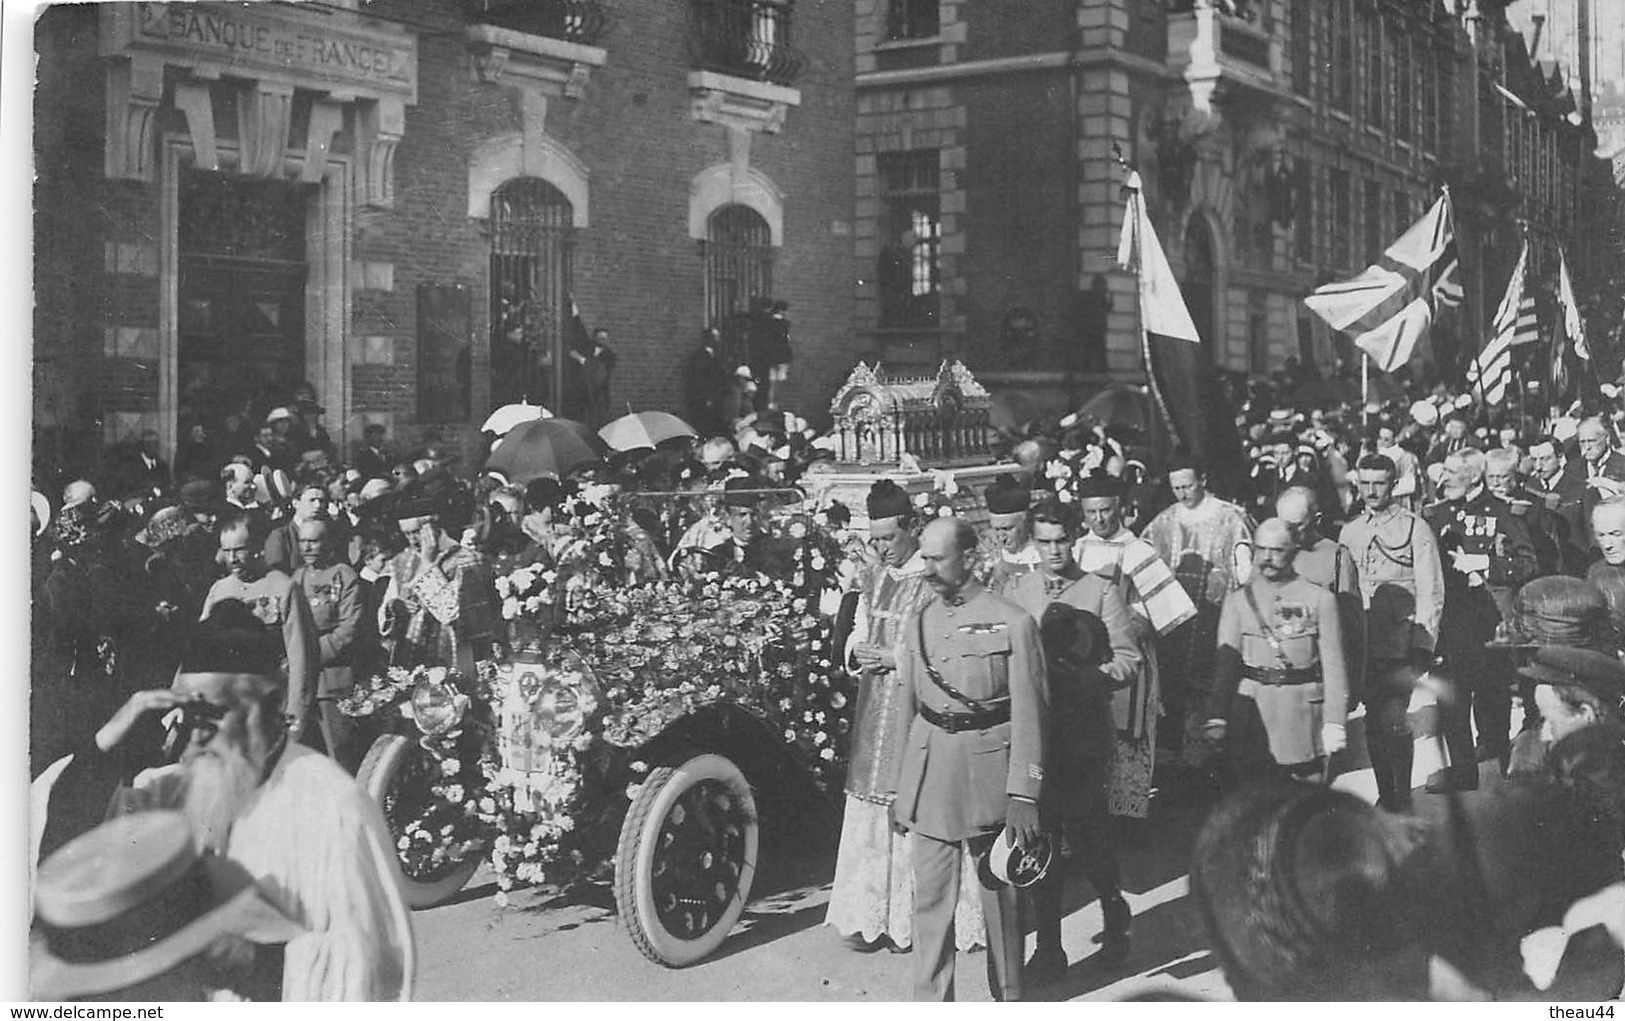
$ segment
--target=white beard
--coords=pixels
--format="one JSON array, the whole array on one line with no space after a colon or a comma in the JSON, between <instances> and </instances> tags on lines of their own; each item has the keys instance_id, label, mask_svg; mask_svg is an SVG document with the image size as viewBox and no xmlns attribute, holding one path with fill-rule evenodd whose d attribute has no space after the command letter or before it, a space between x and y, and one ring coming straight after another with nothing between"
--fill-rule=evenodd
<instances>
[{"instance_id":1,"label":"white beard","mask_svg":"<svg viewBox=\"0 0 1625 1021\"><path fill-rule=\"evenodd\" d=\"M262 768L233 746L203 750L186 764L187 780L183 811L192 826L194 837L200 850L226 854L231 827L259 785Z\"/></svg>"}]
</instances>

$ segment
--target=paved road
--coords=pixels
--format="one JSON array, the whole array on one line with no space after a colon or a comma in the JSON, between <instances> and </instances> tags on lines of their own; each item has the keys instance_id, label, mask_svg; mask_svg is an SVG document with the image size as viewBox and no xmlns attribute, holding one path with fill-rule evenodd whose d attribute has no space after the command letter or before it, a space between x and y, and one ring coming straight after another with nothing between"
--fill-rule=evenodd
<instances>
[{"instance_id":1,"label":"paved road","mask_svg":"<svg viewBox=\"0 0 1625 1021\"><path fill-rule=\"evenodd\" d=\"M834 866L833 834L812 832L777 842L807 849L799 857L765 856L754 897L740 925L711 959L684 970L668 970L644 960L620 929L608 889L594 892L588 902L567 903L535 891L520 891L507 909L495 907L493 878L482 872L456 902L416 915L420 965L417 996L425 1000L908 1000L912 958L883 952L864 955L845 949L833 931L822 925ZM1208 946L1202 921L1187 891L1190 850L1208 807L1205 798L1176 804L1159 797L1149 823L1120 850L1125 891L1135 915L1132 959L1122 972L1104 973L1088 962L1102 919L1092 891L1081 879L1071 885L1062 942L1073 965L1060 983L1030 992L1037 999L1118 999L1157 990L1206 999L1232 998ZM1342 758L1336 786L1374 802L1375 786L1365 755L1360 712L1351 725L1351 749ZM961 1000L988 1000L984 955L960 955L958 989ZM1436 744L1418 740L1418 784L1439 763ZM1436 798L1418 792L1418 813L1429 814Z\"/></svg>"},{"instance_id":2,"label":"paved road","mask_svg":"<svg viewBox=\"0 0 1625 1021\"><path fill-rule=\"evenodd\" d=\"M644 960L620 929L607 889L587 903L565 903L532 890L518 893L506 909L494 905L492 877L481 873L457 902L416 914L420 958L417 997L424 1000L864 1000L893 1001L909 999L912 957L884 952L863 955L844 948L833 930L823 926L834 854L820 851L765 872L741 924L711 959L684 970L669 970ZM1198 808L1173 806L1156 817L1142 849L1122 854L1126 893L1135 913L1134 948L1129 967L1112 975L1098 971L1084 959L1097 949L1090 941L1102 923L1097 903L1082 880L1069 891L1075 910L1063 924L1063 942L1074 965L1060 984L1033 992L1040 999L1115 999L1150 989L1172 989L1188 996L1229 999L1228 990L1203 942L1202 929L1186 890L1185 865L1201 814ZM960 955L958 989L962 1000L988 1000L983 953Z\"/></svg>"}]
</instances>

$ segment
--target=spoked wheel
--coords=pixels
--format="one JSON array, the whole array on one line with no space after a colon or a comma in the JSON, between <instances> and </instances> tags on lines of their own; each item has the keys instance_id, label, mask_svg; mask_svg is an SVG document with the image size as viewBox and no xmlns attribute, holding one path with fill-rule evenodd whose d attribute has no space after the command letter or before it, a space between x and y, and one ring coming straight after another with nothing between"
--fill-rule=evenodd
<instances>
[{"instance_id":1,"label":"spoked wheel","mask_svg":"<svg viewBox=\"0 0 1625 1021\"><path fill-rule=\"evenodd\" d=\"M357 779L370 796L381 805L393 839L403 836L404 826L419 816L437 767L436 761L414 741L399 735L387 734L378 738L372 745L357 772ZM478 868L480 856L472 855L459 862L449 862L437 867L409 867L405 860L400 860L404 898L409 906L416 909L434 907L462 891Z\"/></svg>"},{"instance_id":2,"label":"spoked wheel","mask_svg":"<svg viewBox=\"0 0 1625 1021\"><path fill-rule=\"evenodd\" d=\"M754 877L759 837L754 800L745 776L729 759L717 754L701 754L678 765L653 768L628 812L620 835L615 882L616 903L633 943L648 959L669 967L683 967L703 959L722 943L745 908Z\"/></svg>"}]
</instances>

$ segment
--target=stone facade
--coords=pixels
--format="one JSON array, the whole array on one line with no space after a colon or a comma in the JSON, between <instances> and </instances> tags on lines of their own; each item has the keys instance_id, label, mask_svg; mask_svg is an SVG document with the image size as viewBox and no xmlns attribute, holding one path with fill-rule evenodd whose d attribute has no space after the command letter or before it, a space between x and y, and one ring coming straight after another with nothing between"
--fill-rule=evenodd
<instances>
[{"instance_id":1,"label":"stone facade","mask_svg":"<svg viewBox=\"0 0 1625 1021\"><path fill-rule=\"evenodd\" d=\"M1554 272L1556 246L1562 242L1579 277L1590 254L1576 228L1586 129L1575 124L1573 98L1532 60L1497 2L1480 2L1482 20L1466 24L1439 5L1367 0L1186 0L1014 0L996 5L942 1L934 24L916 0L857 0L857 320L859 333L888 365L961 356L993 390L1017 389L1039 403L1064 408L1109 379L1143 379L1134 280L1115 266L1128 164L1141 171L1151 214L1214 366L1257 374L1281 368L1290 357L1325 370L1352 359L1352 346L1314 321L1300 301L1317 284L1361 270L1427 209L1445 183L1455 189L1468 304L1438 326L1445 354L1477 339L1511 268L1519 219L1527 220L1540 273ZM885 282L877 280L888 247L929 260L917 236L899 233L873 154L902 149L937 150L941 188L936 322L901 330L887 321ZM915 287L933 285L919 269Z\"/></svg>"}]
</instances>

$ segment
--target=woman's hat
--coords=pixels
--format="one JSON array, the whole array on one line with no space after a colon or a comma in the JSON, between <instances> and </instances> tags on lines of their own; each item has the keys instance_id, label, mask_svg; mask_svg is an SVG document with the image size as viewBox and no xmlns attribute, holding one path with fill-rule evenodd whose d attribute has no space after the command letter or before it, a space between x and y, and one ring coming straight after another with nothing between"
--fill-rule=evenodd
<instances>
[{"instance_id":1,"label":"woman's hat","mask_svg":"<svg viewBox=\"0 0 1625 1021\"><path fill-rule=\"evenodd\" d=\"M30 987L36 999L59 1000L111 993L156 978L208 949L221 936L235 936L260 944L283 944L305 931L261 898L251 875L237 863L213 855L199 856L184 815L171 811L151 811L115 818L65 844L42 864L36 876L35 905L41 929L30 947Z\"/></svg>"},{"instance_id":2,"label":"woman's hat","mask_svg":"<svg viewBox=\"0 0 1625 1021\"><path fill-rule=\"evenodd\" d=\"M988 852L979 860L978 871L982 884L991 890L1003 885L1025 888L1033 885L1043 878L1053 862L1053 848L1047 835L1041 835L1030 849L1011 844L1007 829L1001 831Z\"/></svg>"},{"instance_id":3,"label":"woman's hat","mask_svg":"<svg viewBox=\"0 0 1625 1021\"><path fill-rule=\"evenodd\" d=\"M179 506L169 506L160 509L154 514L145 527L136 534L135 538L137 542L155 549L171 540L185 535L193 525L191 517Z\"/></svg>"},{"instance_id":4,"label":"woman's hat","mask_svg":"<svg viewBox=\"0 0 1625 1021\"><path fill-rule=\"evenodd\" d=\"M1376 999L1405 999L1426 991L1428 951L1416 869L1405 867L1418 841L1396 817L1386 815L1351 794L1305 783L1276 783L1246 787L1220 802L1198 836L1190 874L1192 895L1202 913L1214 950L1238 999L1345 999L1357 989Z\"/></svg>"},{"instance_id":5,"label":"woman's hat","mask_svg":"<svg viewBox=\"0 0 1625 1021\"><path fill-rule=\"evenodd\" d=\"M1486 644L1489 649L1524 649L1559 646L1596 650L1608 649L1611 639L1612 624L1608 602L1602 591L1591 582L1563 574L1534 579L1523 585L1514 596L1512 616L1498 629L1497 637Z\"/></svg>"}]
</instances>

